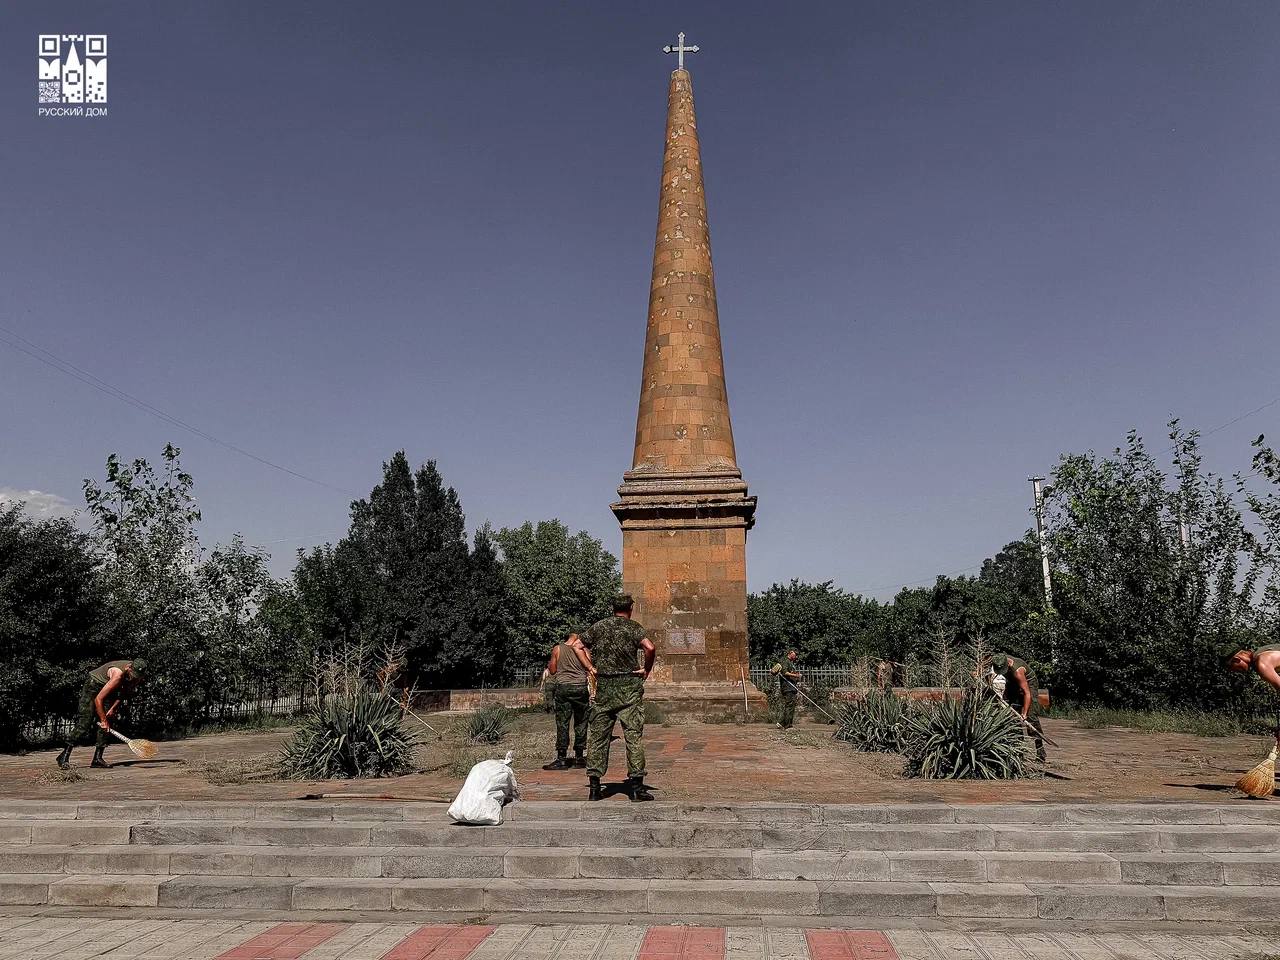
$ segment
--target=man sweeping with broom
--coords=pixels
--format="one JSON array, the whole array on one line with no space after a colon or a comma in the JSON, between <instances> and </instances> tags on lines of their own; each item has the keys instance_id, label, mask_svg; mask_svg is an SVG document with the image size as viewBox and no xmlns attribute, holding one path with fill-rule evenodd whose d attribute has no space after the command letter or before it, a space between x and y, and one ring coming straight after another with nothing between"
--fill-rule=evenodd
<instances>
[{"instance_id":1,"label":"man sweeping with broom","mask_svg":"<svg viewBox=\"0 0 1280 960\"><path fill-rule=\"evenodd\" d=\"M1261 646L1254 650L1240 650L1229 652L1226 661L1227 669L1236 672L1254 672L1280 693L1280 643ZM1237 782L1236 788L1255 798L1268 797L1275 791L1275 766L1277 751L1280 747L1280 711L1278 711L1278 720L1275 732L1276 744L1272 749L1268 758L1251 770Z\"/></svg>"},{"instance_id":2,"label":"man sweeping with broom","mask_svg":"<svg viewBox=\"0 0 1280 960\"><path fill-rule=\"evenodd\" d=\"M78 723L70 734L63 750L57 758L58 767L69 770L72 750L77 744L87 744L96 727L96 743L90 767L108 768L112 765L106 762L103 755L111 728L111 719L133 691L141 684L146 664L140 659L107 662L90 671L80 694Z\"/></svg>"}]
</instances>

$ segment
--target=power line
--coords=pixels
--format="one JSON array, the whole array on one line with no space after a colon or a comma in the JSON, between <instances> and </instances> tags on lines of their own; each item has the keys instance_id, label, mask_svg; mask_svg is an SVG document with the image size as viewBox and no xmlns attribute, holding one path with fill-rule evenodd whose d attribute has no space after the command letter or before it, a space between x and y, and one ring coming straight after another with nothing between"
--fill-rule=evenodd
<instances>
[{"instance_id":1,"label":"power line","mask_svg":"<svg viewBox=\"0 0 1280 960\"><path fill-rule=\"evenodd\" d=\"M904 583L887 584L877 587L869 588L867 592L873 594L892 589L898 590L935 583L939 577L954 577L981 569L984 563L980 563L965 568L937 574L931 577L920 580Z\"/></svg>"},{"instance_id":2,"label":"power line","mask_svg":"<svg viewBox=\"0 0 1280 960\"><path fill-rule=\"evenodd\" d=\"M170 424L190 432L201 438L263 465L304 481L350 496L359 497L360 494L297 471L249 451L233 443L221 439L111 384L5 327L0 324L0 342L52 368L120 401L129 404Z\"/></svg>"},{"instance_id":3,"label":"power line","mask_svg":"<svg viewBox=\"0 0 1280 960\"><path fill-rule=\"evenodd\" d=\"M1205 432L1200 436L1207 436L1218 431L1235 424L1280 402L1280 396L1269 401L1254 409L1240 415L1214 428Z\"/></svg>"}]
</instances>

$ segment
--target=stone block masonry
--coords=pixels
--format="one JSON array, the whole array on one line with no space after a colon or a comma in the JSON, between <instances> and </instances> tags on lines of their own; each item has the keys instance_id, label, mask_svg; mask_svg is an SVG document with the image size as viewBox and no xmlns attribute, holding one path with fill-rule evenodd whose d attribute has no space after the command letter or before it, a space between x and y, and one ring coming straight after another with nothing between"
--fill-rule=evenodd
<instances>
[{"instance_id":1,"label":"stone block masonry","mask_svg":"<svg viewBox=\"0 0 1280 960\"><path fill-rule=\"evenodd\" d=\"M633 460L612 508L623 530L623 588L637 600L636 618L645 626L659 653L654 679L663 683L726 684L738 682L747 663L746 583L746 532L753 524L756 500L749 496L737 465L727 394L698 135L690 74L681 68L671 74L660 201Z\"/></svg>"}]
</instances>

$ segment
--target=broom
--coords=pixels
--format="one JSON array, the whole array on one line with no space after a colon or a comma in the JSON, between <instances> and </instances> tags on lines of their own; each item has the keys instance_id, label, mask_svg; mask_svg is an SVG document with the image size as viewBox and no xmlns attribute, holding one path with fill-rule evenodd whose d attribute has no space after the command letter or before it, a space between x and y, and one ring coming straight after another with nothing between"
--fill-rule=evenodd
<instances>
[{"instance_id":1,"label":"broom","mask_svg":"<svg viewBox=\"0 0 1280 960\"><path fill-rule=\"evenodd\" d=\"M1273 746L1267 758L1249 771L1235 783L1235 788L1253 798L1267 798L1275 791L1275 773L1277 753L1277 746Z\"/></svg>"},{"instance_id":2,"label":"broom","mask_svg":"<svg viewBox=\"0 0 1280 960\"><path fill-rule=\"evenodd\" d=\"M123 742L134 755L147 760L154 759L158 753L158 746L151 741L144 739L133 739L121 734L118 730L112 729L107 732Z\"/></svg>"}]
</instances>

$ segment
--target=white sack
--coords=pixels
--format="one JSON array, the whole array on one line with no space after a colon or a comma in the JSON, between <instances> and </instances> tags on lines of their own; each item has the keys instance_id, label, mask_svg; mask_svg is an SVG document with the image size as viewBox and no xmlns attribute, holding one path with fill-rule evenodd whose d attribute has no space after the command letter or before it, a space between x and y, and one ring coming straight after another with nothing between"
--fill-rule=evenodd
<instances>
[{"instance_id":1,"label":"white sack","mask_svg":"<svg viewBox=\"0 0 1280 960\"><path fill-rule=\"evenodd\" d=\"M456 823L479 825L499 825L502 820L502 810L504 803L518 795L518 786L511 765L515 751L509 751L504 760L491 759L479 762L472 767L459 793L446 813Z\"/></svg>"}]
</instances>

